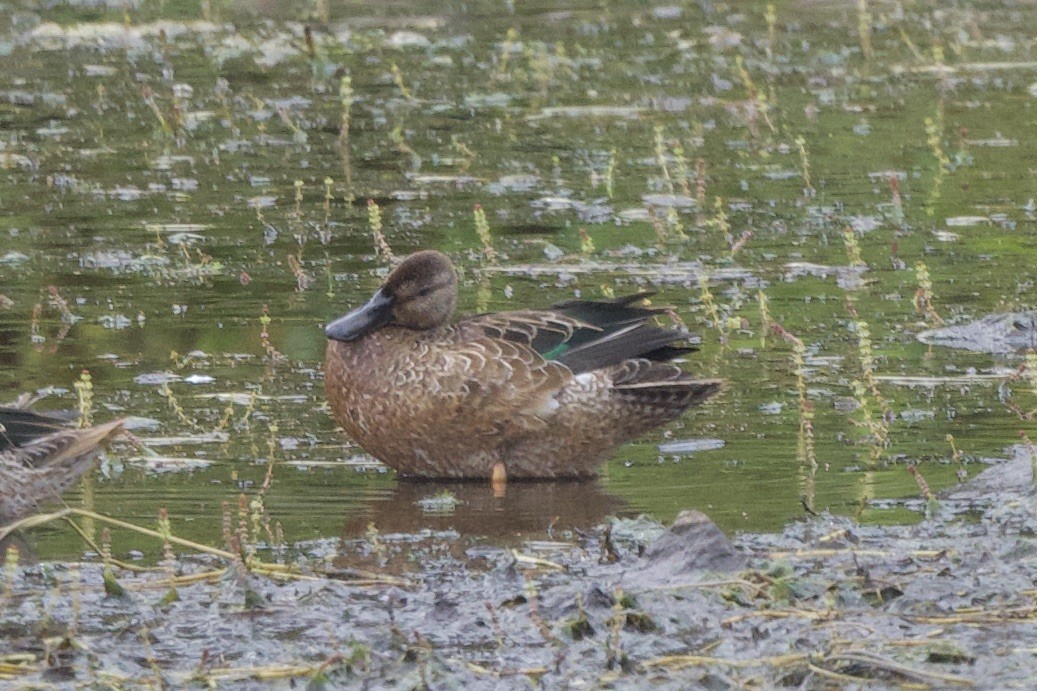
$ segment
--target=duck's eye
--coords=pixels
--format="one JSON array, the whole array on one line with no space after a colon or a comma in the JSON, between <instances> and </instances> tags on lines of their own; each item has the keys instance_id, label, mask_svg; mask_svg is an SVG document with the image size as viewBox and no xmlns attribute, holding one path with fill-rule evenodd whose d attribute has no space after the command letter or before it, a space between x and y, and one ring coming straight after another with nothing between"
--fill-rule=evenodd
<instances>
[{"instance_id":1,"label":"duck's eye","mask_svg":"<svg viewBox=\"0 0 1037 691\"><path fill-rule=\"evenodd\" d=\"M433 288L431 287L427 287L422 289L418 292L418 296L421 297L427 296L433 292Z\"/></svg>"}]
</instances>

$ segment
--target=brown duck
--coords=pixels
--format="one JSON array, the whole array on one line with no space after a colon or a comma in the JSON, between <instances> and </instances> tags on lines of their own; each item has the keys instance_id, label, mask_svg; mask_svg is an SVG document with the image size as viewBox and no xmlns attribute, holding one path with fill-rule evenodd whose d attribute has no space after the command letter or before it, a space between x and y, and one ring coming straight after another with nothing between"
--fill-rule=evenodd
<instances>
[{"instance_id":1,"label":"brown duck","mask_svg":"<svg viewBox=\"0 0 1037 691\"><path fill-rule=\"evenodd\" d=\"M123 421L119 420L96 426L79 429L68 428L65 420L13 406L0 406L0 526L41 510L45 503L57 500L92 466L101 446L122 432Z\"/></svg>"},{"instance_id":2,"label":"brown duck","mask_svg":"<svg viewBox=\"0 0 1037 691\"><path fill-rule=\"evenodd\" d=\"M325 387L332 413L340 425L363 449L403 475L425 478L590 478L614 448L661 424L677 419L688 408L705 400L720 389L720 380L697 379L669 361L695 348L677 345L687 334L650 323L659 310L641 306L647 292L606 301L569 300L545 309L482 314L449 323L457 302L458 280L448 256L436 251L420 251L402 260L368 303L326 326Z\"/></svg>"}]
</instances>

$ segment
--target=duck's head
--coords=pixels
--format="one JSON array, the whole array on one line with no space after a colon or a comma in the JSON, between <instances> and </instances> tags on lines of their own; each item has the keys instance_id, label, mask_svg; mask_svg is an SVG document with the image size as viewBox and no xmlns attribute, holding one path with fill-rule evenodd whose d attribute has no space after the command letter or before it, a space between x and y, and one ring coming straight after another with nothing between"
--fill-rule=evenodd
<instances>
[{"instance_id":1,"label":"duck's head","mask_svg":"<svg viewBox=\"0 0 1037 691\"><path fill-rule=\"evenodd\" d=\"M391 272L385 282L366 304L327 325L325 332L329 339L340 341L351 341L387 325L393 325L418 330L428 330L446 323L455 311L457 296L457 277L450 259L443 253L432 250L425 250L409 255Z\"/></svg>"}]
</instances>

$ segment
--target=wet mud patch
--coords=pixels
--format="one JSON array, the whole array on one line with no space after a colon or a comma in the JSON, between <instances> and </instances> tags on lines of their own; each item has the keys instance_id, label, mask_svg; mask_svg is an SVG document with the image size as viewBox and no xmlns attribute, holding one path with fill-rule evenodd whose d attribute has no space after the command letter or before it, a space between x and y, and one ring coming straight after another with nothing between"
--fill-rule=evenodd
<instances>
[{"instance_id":1,"label":"wet mud patch","mask_svg":"<svg viewBox=\"0 0 1037 691\"><path fill-rule=\"evenodd\" d=\"M452 531L380 534L373 527L362 540L309 542L250 562L207 555L181 556L136 574L112 567L123 594L116 595L101 563L16 564L10 551L0 590L0 630L8 644L0 660L0 677L25 683L190 684L238 685L293 680L337 685L361 682L408 687L520 688L538 682L553 687L577 684L685 688L689 685L824 688L845 684L996 688L1032 685L1037 613L1036 513L1030 453L1021 447L1013 457L935 501L932 517L915 526L863 526L847 518L824 515L792 523L780 533L743 534L731 542L701 513L684 511L670 528L626 519L567 541L526 543L517 549L502 548Z\"/></svg>"}]
</instances>

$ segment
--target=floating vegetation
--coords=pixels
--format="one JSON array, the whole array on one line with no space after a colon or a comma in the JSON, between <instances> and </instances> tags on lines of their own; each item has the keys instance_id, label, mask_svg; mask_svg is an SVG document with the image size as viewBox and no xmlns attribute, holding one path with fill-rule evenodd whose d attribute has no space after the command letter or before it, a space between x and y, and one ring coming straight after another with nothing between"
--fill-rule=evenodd
<instances>
[{"instance_id":1,"label":"floating vegetation","mask_svg":"<svg viewBox=\"0 0 1037 691\"><path fill-rule=\"evenodd\" d=\"M373 237L376 254L381 258L383 262L394 263L396 260L390 247L384 235L382 228L381 210L377 203L373 199L369 199L367 203L368 215L368 224Z\"/></svg>"},{"instance_id":2,"label":"floating vegetation","mask_svg":"<svg viewBox=\"0 0 1037 691\"><path fill-rule=\"evenodd\" d=\"M491 264L498 264L498 259L497 253L494 248L489 226L484 209L482 208L481 204L476 204L473 209L473 215L476 232L482 244L484 258Z\"/></svg>"},{"instance_id":3,"label":"floating vegetation","mask_svg":"<svg viewBox=\"0 0 1037 691\"><path fill-rule=\"evenodd\" d=\"M416 502L422 512L430 514L436 514L447 515L452 514L459 505L463 503L453 493L448 490L444 490L434 495L423 498Z\"/></svg>"},{"instance_id":4,"label":"floating vegetation","mask_svg":"<svg viewBox=\"0 0 1037 691\"><path fill-rule=\"evenodd\" d=\"M914 297L914 305L916 313L923 314L929 323L937 325L944 324L943 320L936 311L934 305L933 286L928 268L924 262L920 261L915 264L915 272L918 288Z\"/></svg>"}]
</instances>

